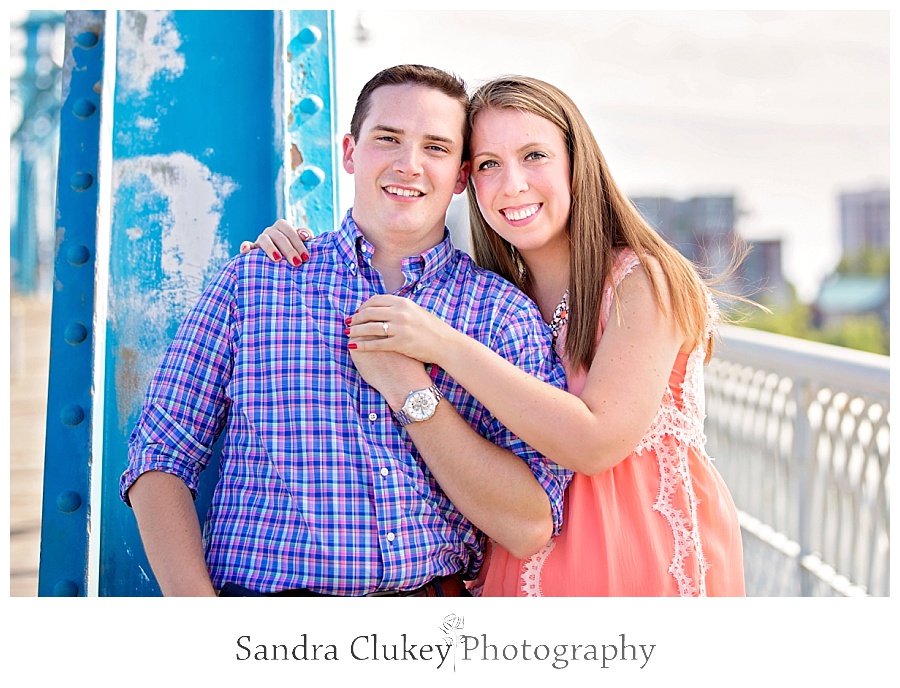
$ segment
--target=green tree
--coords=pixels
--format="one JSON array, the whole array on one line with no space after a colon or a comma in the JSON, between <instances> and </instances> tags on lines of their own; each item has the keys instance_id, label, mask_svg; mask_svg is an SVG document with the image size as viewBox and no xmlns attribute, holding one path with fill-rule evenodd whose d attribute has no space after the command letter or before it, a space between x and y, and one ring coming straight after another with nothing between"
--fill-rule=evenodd
<instances>
[{"instance_id":1,"label":"green tree","mask_svg":"<svg viewBox=\"0 0 900 688\"><path fill-rule=\"evenodd\" d=\"M876 276L889 275L890 269L890 253L888 249L865 248L856 252L843 255L835 270L836 273L846 275L859 275Z\"/></svg>"},{"instance_id":2,"label":"green tree","mask_svg":"<svg viewBox=\"0 0 900 688\"><path fill-rule=\"evenodd\" d=\"M751 328L804 339L814 339L814 330L811 325L811 311L809 306L795 299L787 304L761 304L767 307L769 312L753 307L742 307L739 315L735 320L735 324Z\"/></svg>"},{"instance_id":3,"label":"green tree","mask_svg":"<svg viewBox=\"0 0 900 688\"><path fill-rule=\"evenodd\" d=\"M739 309L732 311L728 317L733 324L763 331L890 356L889 330L875 314L866 314L844 318L840 323L821 328L813 327L812 307L800 301L795 294L787 304L766 303L764 299L762 303L769 311L744 305Z\"/></svg>"},{"instance_id":4,"label":"green tree","mask_svg":"<svg viewBox=\"0 0 900 688\"><path fill-rule=\"evenodd\" d=\"M816 340L835 345L889 356L889 333L879 317L873 314L846 317L839 325L827 327L821 330L814 330Z\"/></svg>"}]
</instances>

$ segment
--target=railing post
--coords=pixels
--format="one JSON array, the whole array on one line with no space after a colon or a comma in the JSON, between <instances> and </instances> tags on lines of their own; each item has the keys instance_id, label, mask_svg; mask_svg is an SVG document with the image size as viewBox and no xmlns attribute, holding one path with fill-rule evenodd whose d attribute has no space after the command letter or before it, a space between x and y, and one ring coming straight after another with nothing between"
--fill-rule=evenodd
<instances>
[{"instance_id":1,"label":"railing post","mask_svg":"<svg viewBox=\"0 0 900 688\"><path fill-rule=\"evenodd\" d=\"M796 478L796 494L798 514L798 543L801 547L797 558L798 574L802 596L806 597L811 595L811 581L803 566L804 558L812 552L811 516L812 510L812 485L815 473L816 457L814 438L810 423L809 414L812 401L812 387L809 379L797 377L793 381L793 393L796 410L794 429L793 454L799 462Z\"/></svg>"}]
</instances>

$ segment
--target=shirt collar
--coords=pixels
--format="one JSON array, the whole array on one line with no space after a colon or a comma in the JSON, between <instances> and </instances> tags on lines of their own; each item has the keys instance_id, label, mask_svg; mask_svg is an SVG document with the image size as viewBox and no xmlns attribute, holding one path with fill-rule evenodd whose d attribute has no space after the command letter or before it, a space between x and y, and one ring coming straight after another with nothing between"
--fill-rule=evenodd
<instances>
[{"instance_id":1,"label":"shirt collar","mask_svg":"<svg viewBox=\"0 0 900 688\"><path fill-rule=\"evenodd\" d=\"M406 257L403 261L403 271L408 285L421 280L430 280L447 269L455 255L455 249L451 240L449 231L445 225L443 238L440 243L417 256ZM354 221L351 208L345 215L335 239L337 250L347 268L354 274L364 266L369 266L374 249L371 243L367 240Z\"/></svg>"}]
</instances>

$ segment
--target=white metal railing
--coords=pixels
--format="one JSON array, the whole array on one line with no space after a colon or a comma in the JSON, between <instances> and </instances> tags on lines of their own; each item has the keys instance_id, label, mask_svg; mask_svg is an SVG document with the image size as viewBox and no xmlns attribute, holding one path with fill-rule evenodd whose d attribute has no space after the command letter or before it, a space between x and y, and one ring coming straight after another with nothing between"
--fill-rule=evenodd
<instances>
[{"instance_id":1,"label":"white metal railing","mask_svg":"<svg viewBox=\"0 0 900 688\"><path fill-rule=\"evenodd\" d=\"M705 373L708 451L731 491L741 515L748 596L889 596L890 520L890 438L889 357L862 352L739 327L725 326L714 356Z\"/></svg>"}]
</instances>

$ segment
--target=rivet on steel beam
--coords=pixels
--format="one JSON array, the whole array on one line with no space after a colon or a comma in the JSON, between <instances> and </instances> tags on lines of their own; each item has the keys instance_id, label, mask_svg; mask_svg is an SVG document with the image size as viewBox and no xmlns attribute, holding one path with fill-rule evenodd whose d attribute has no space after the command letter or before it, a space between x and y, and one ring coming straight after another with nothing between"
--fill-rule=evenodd
<instances>
[{"instance_id":1,"label":"rivet on steel beam","mask_svg":"<svg viewBox=\"0 0 900 688\"><path fill-rule=\"evenodd\" d=\"M53 590L53 595L59 597L74 597L78 596L79 589L78 586L75 582L68 580L61 580L56 583Z\"/></svg>"},{"instance_id":2,"label":"rivet on steel beam","mask_svg":"<svg viewBox=\"0 0 900 688\"><path fill-rule=\"evenodd\" d=\"M301 99L298 105L298 109L303 113L309 115L315 114L321 111L324 106L322 99L316 95L308 95Z\"/></svg>"},{"instance_id":3,"label":"rivet on steel beam","mask_svg":"<svg viewBox=\"0 0 900 688\"><path fill-rule=\"evenodd\" d=\"M71 513L79 509L82 503L81 495L73 491L64 491L57 496L56 505L59 511L66 513Z\"/></svg>"},{"instance_id":4,"label":"rivet on steel beam","mask_svg":"<svg viewBox=\"0 0 900 688\"><path fill-rule=\"evenodd\" d=\"M93 115L96 110L95 104L86 98L79 98L73 105L72 111L74 115L82 119L86 119L92 115Z\"/></svg>"},{"instance_id":5,"label":"rivet on steel beam","mask_svg":"<svg viewBox=\"0 0 900 688\"><path fill-rule=\"evenodd\" d=\"M76 322L69 325L64 332L64 339L70 344L78 344L84 341L87 337L87 330L84 325L78 322Z\"/></svg>"},{"instance_id":6,"label":"rivet on steel beam","mask_svg":"<svg viewBox=\"0 0 900 688\"><path fill-rule=\"evenodd\" d=\"M87 31L78 35L75 40L81 48L92 48L98 43L99 37L95 33Z\"/></svg>"},{"instance_id":7,"label":"rivet on steel beam","mask_svg":"<svg viewBox=\"0 0 900 688\"><path fill-rule=\"evenodd\" d=\"M317 167L309 167L300 174L300 180L304 187L311 189L321 184L325 179L325 173Z\"/></svg>"},{"instance_id":8,"label":"rivet on steel beam","mask_svg":"<svg viewBox=\"0 0 900 688\"><path fill-rule=\"evenodd\" d=\"M308 26L301 30L297 37L301 43L308 45L314 44L320 40L322 36L321 30L317 27L313 26Z\"/></svg>"},{"instance_id":9,"label":"rivet on steel beam","mask_svg":"<svg viewBox=\"0 0 900 688\"><path fill-rule=\"evenodd\" d=\"M77 404L70 404L63 408L60 414L60 420L66 425L71 426L75 426L79 424L84 420L85 414L83 408Z\"/></svg>"},{"instance_id":10,"label":"rivet on steel beam","mask_svg":"<svg viewBox=\"0 0 900 688\"><path fill-rule=\"evenodd\" d=\"M309 48L320 40L322 36L321 30L314 26L310 26L301 30L290 42L287 47L288 59L292 59Z\"/></svg>"},{"instance_id":11,"label":"rivet on steel beam","mask_svg":"<svg viewBox=\"0 0 900 688\"><path fill-rule=\"evenodd\" d=\"M69 263L76 266L85 264L90 259L90 253L87 247L83 245L77 245L69 248L66 254L66 257Z\"/></svg>"},{"instance_id":12,"label":"rivet on steel beam","mask_svg":"<svg viewBox=\"0 0 900 688\"><path fill-rule=\"evenodd\" d=\"M93 177L90 173L84 172L76 172L70 179L70 183L73 189L77 191L83 191L89 188L93 185Z\"/></svg>"}]
</instances>

